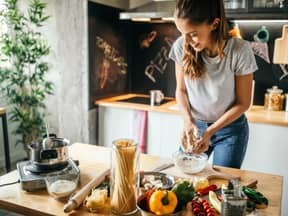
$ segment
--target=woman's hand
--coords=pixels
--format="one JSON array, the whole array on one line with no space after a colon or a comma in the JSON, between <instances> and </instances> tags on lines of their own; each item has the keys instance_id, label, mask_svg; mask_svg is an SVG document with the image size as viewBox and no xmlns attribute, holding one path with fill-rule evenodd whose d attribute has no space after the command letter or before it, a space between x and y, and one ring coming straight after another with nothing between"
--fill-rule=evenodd
<instances>
[{"instance_id":1,"label":"woman's hand","mask_svg":"<svg viewBox=\"0 0 288 216\"><path fill-rule=\"evenodd\" d=\"M202 134L201 138L195 142L195 147L194 145L193 153L198 154L199 154L208 150L211 137L213 135L209 130L205 130Z\"/></svg>"},{"instance_id":2,"label":"woman's hand","mask_svg":"<svg viewBox=\"0 0 288 216\"><path fill-rule=\"evenodd\" d=\"M184 131L183 129L181 140L182 146L181 146L183 151L187 153L191 153L193 151L194 145L197 140L198 134L198 129L196 125L191 121L185 121L184 124Z\"/></svg>"}]
</instances>

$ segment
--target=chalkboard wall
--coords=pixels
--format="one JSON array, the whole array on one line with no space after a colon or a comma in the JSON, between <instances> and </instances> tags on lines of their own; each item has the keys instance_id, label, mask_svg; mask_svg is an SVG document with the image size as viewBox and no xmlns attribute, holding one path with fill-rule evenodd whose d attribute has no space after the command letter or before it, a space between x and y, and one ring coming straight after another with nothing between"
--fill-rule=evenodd
<instances>
[{"instance_id":1,"label":"chalkboard wall","mask_svg":"<svg viewBox=\"0 0 288 216\"><path fill-rule=\"evenodd\" d=\"M127 92L128 80L129 76L128 75L127 50L125 34L125 30L122 23L118 20L119 10L109 7L89 2L88 7L88 24L89 58L89 107L92 108L95 106L95 100L105 97L107 97Z\"/></svg>"},{"instance_id":2,"label":"chalkboard wall","mask_svg":"<svg viewBox=\"0 0 288 216\"><path fill-rule=\"evenodd\" d=\"M268 63L262 58L255 54L258 67L259 68L254 75L255 85L254 100L254 104L259 105L264 105L264 95L267 88L271 88L273 85L277 85L279 88L283 89L285 93L288 93L288 76L286 76L280 80L281 76L285 75L278 64L273 64L274 42L276 38L280 38L282 34L282 26L286 23L268 23L262 22L264 23L249 23L239 24L239 27L242 33L243 38L249 41L254 41L253 37L256 32L264 25L270 34L270 38L267 44L268 46L268 51L269 55L270 63ZM285 49L285 47L282 48Z\"/></svg>"},{"instance_id":3,"label":"chalkboard wall","mask_svg":"<svg viewBox=\"0 0 288 216\"><path fill-rule=\"evenodd\" d=\"M179 35L179 32L175 29L174 24L164 23L160 24L138 23L133 23L129 25L128 30L132 37L131 39L132 53L133 58L129 68L131 72L131 92L139 92L149 94L149 90L154 89L159 89L163 91L166 96L174 96L176 84L175 75L175 67L174 62L169 59L168 55L172 44Z\"/></svg>"},{"instance_id":4,"label":"chalkboard wall","mask_svg":"<svg viewBox=\"0 0 288 216\"><path fill-rule=\"evenodd\" d=\"M149 94L149 90L154 89L159 89L163 91L165 95L174 97L176 87L174 62L168 59L168 54L173 41L180 35L174 24L170 23L145 23L121 21L117 18L120 11L93 3L89 3L89 52L90 80L90 107L93 107L94 101L99 98L131 92ZM239 26L243 39L253 42L254 40L253 36L262 26L266 27L270 34L270 38L267 44L268 50L268 58L259 57L259 48L254 48L257 63L259 68L254 74L255 85L254 102L255 105L263 105L266 89L276 85L288 93L288 75L280 80L283 73L279 66L272 63L273 59L274 42L275 38L281 37L283 23L276 23L262 22L260 23L240 23ZM113 55L105 58L104 49L99 47L95 41L100 38L108 44L108 49L112 49L118 61L113 61ZM124 66L127 62L127 67Z\"/></svg>"}]
</instances>

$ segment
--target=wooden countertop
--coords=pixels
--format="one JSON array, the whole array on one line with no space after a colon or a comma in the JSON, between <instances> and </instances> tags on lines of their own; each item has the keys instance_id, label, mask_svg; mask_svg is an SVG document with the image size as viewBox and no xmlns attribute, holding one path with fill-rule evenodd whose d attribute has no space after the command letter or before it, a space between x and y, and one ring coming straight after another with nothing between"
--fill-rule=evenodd
<instances>
[{"instance_id":1,"label":"wooden countertop","mask_svg":"<svg viewBox=\"0 0 288 216\"><path fill-rule=\"evenodd\" d=\"M9 185L10 186L1 187L0 194L0 208L10 210L21 214L37 216L38 215L71 215L75 216L79 215L83 216L104 215L100 214L90 213L85 210L83 206L69 214L64 214L63 209L64 203L58 201L49 196L46 191L33 192L28 192L22 191L19 184ZM242 178L240 184L252 178L258 179L257 189L261 192L268 198L269 202L268 208L258 211L260 216L276 216L280 215L281 209L282 187L283 181L283 177L279 176L242 170L220 167L222 172L238 175ZM77 143L71 146L69 152L73 159L78 159L80 164L79 166L81 175L80 176L80 188L87 184L97 173L109 167L110 149L93 145ZM140 158L140 166L141 170L148 170L152 167L168 160L160 157L142 154ZM0 177L0 184L4 184L18 180L17 172L13 171ZM210 182L216 184L220 186L227 181L216 179ZM187 177L187 175L183 175L183 177ZM192 174L190 177L193 178Z\"/></svg>"},{"instance_id":2,"label":"wooden countertop","mask_svg":"<svg viewBox=\"0 0 288 216\"><path fill-rule=\"evenodd\" d=\"M181 114L177 107L175 98L166 98L168 99L172 99L171 101L162 105L158 106L152 106L143 104L117 101L119 100L131 98L137 96L150 98L148 97L150 96L141 94L126 94L122 95L99 100L95 101L97 105L109 107L134 109L148 111L159 112L163 112L171 114ZM288 126L288 112L282 111L270 111L264 110L264 106L252 106L246 113L249 122L254 123L258 123L275 125L282 126Z\"/></svg>"},{"instance_id":3,"label":"wooden countertop","mask_svg":"<svg viewBox=\"0 0 288 216\"><path fill-rule=\"evenodd\" d=\"M6 109L5 108L1 108L0 106L0 115L5 114L6 113Z\"/></svg>"},{"instance_id":4,"label":"wooden countertop","mask_svg":"<svg viewBox=\"0 0 288 216\"><path fill-rule=\"evenodd\" d=\"M264 110L264 107L262 106L252 106L253 107L246 112L247 119L248 117L249 122L256 123L260 123L276 125L281 126L288 126L288 112L282 111L270 111Z\"/></svg>"},{"instance_id":5,"label":"wooden countertop","mask_svg":"<svg viewBox=\"0 0 288 216\"><path fill-rule=\"evenodd\" d=\"M149 111L164 112L174 114L179 114L181 113L177 110L173 110L168 108L177 104L175 98L167 97L164 98L167 99L171 99L171 101L162 105L158 106L152 106L138 103L126 102L122 102L118 100L128 99L136 96L141 97L149 98L149 96L148 95L140 94L135 94L129 93L131 94L128 94L112 97L99 100L96 101L96 104L103 106L121 108L136 109L138 110Z\"/></svg>"}]
</instances>

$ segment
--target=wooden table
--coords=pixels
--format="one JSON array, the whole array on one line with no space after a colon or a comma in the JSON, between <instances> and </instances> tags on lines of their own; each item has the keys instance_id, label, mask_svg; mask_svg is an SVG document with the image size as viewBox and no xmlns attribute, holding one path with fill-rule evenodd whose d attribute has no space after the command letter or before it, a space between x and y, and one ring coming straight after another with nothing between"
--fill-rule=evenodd
<instances>
[{"instance_id":1,"label":"wooden table","mask_svg":"<svg viewBox=\"0 0 288 216\"><path fill-rule=\"evenodd\" d=\"M22 191L19 184L6 186L1 188L0 193L0 208L27 215L58 215L56 216L65 215L85 215L98 215L96 214L87 212L82 206L77 210L69 214L65 214L63 211L64 204L50 197L46 191L33 192L28 192ZM79 188L88 183L96 173L110 167L109 161L110 155L110 149L93 145L83 144L78 143L72 145L70 148L70 153L73 159L78 159L80 163L79 167L81 172ZM221 171L241 176L241 180L246 181L249 179L254 178L258 179L257 190L261 191L269 200L269 206L267 209L259 211L263 216L276 216L280 215L281 207L282 188L283 178L280 176L271 175L267 174L227 168L221 168ZM167 162L167 159L160 158L156 156L146 155L141 155L140 162L142 170L148 170L152 167L163 162ZM0 177L0 184L16 181L18 178L16 170L11 172ZM215 183L220 186L224 181L218 180L212 180L212 183ZM171 172L171 168L166 170Z\"/></svg>"}]
</instances>

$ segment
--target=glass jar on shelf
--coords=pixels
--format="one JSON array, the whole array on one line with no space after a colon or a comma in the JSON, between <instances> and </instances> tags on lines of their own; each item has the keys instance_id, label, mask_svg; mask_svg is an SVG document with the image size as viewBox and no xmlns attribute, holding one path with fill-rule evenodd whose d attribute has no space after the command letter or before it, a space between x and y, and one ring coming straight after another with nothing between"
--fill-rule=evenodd
<instances>
[{"instance_id":1,"label":"glass jar on shelf","mask_svg":"<svg viewBox=\"0 0 288 216\"><path fill-rule=\"evenodd\" d=\"M273 86L272 88L267 89L267 93L265 94L264 109L274 111L278 111L282 110L284 98L284 95L282 94L283 90L278 88L277 86Z\"/></svg>"}]
</instances>

